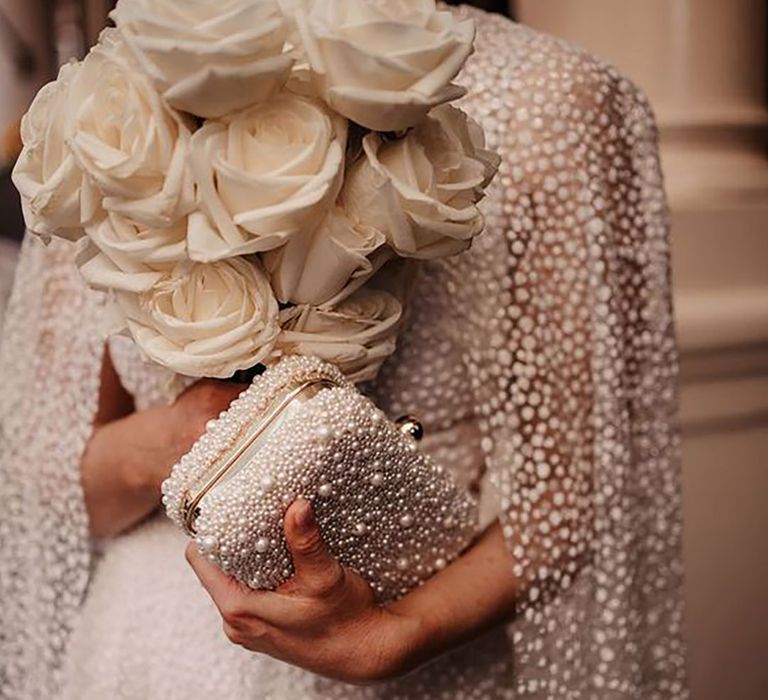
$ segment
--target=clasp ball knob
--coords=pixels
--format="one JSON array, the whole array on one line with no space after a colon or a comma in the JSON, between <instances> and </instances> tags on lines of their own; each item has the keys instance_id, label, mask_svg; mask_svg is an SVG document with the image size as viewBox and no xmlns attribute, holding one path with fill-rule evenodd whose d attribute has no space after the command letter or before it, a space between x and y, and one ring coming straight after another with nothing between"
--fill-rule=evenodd
<instances>
[{"instance_id":1,"label":"clasp ball knob","mask_svg":"<svg viewBox=\"0 0 768 700\"><path fill-rule=\"evenodd\" d=\"M424 435L424 428L421 422L413 416L408 415L398 418L395 423L400 431L418 441L422 439Z\"/></svg>"}]
</instances>

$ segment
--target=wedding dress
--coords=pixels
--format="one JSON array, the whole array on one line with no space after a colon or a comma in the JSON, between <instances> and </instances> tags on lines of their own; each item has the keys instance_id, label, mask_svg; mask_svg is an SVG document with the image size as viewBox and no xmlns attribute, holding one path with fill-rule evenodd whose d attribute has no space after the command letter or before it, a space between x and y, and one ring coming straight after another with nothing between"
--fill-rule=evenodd
<instances>
[{"instance_id":1,"label":"wedding dress","mask_svg":"<svg viewBox=\"0 0 768 700\"><path fill-rule=\"evenodd\" d=\"M569 45L481 11L471 11L478 23L477 51L462 75L471 92L462 105L483 125L504 163L484 206L489 229L465 255L427 265L417 287L409 329L369 392L391 416L414 412L434 435L424 446L486 500L486 512L500 516L522 592L515 620L400 681L362 689L332 682L228 644L215 609L184 560L185 538L160 514L116 540L96 546L89 540L78 466L96 407L105 342L100 321L103 299L84 287L74 266L72 249L60 241L46 248L29 236L24 244L2 349L0 561L0 697L15 700L181 698L273 699L304 698L683 698L687 696L681 626L680 501L675 387L677 364L670 300L668 230L654 123L647 100L616 71ZM118 372L141 409L163 400L164 373L145 364L128 341L108 344Z\"/></svg>"}]
</instances>

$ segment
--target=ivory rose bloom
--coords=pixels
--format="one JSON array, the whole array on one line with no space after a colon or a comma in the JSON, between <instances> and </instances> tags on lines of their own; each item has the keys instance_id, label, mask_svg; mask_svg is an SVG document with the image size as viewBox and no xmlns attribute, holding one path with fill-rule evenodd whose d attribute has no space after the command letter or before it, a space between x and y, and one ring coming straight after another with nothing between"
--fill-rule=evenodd
<instances>
[{"instance_id":1,"label":"ivory rose bloom","mask_svg":"<svg viewBox=\"0 0 768 700\"><path fill-rule=\"evenodd\" d=\"M239 258L210 264L184 262L177 265L149 290L140 294L117 292L117 301L127 320L128 328L139 348L152 360L180 374L195 377L228 378L238 370L253 367L269 355L273 348L278 332L278 306L266 276L257 263Z\"/></svg>"},{"instance_id":2,"label":"ivory rose bloom","mask_svg":"<svg viewBox=\"0 0 768 700\"><path fill-rule=\"evenodd\" d=\"M280 89L287 79L294 60L282 52L288 33L288 24L275 0L120 0L111 16L147 74L168 103L177 109L205 118L217 118L267 99Z\"/></svg>"},{"instance_id":3,"label":"ivory rose bloom","mask_svg":"<svg viewBox=\"0 0 768 700\"><path fill-rule=\"evenodd\" d=\"M186 164L191 134L180 116L165 106L150 83L133 62L116 30L104 30L98 44L85 59L69 90L68 119L68 144L96 194L104 209L148 226L169 226L194 205L194 188Z\"/></svg>"},{"instance_id":4,"label":"ivory rose bloom","mask_svg":"<svg viewBox=\"0 0 768 700\"><path fill-rule=\"evenodd\" d=\"M193 136L191 164L196 184L200 212L190 218L189 253L192 260L207 261L270 250L279 247L290 238L316 226L323 219L337 197L343 178L348 121L331 112L319 101L284 92L274 99L221 121L207 124Z\"/></svg>"},{"instance_id":5,"label":"ivory rose bloom","mask_svg":"<svg viewBox=\"0 0 768 700\"><path fill-rule=\"evenodd\" d=\"M374 269L370 256L385 243L385 236L376 229L353 225L340 209L332 211L315 229L293 238L283 247L264 255L265 265L270 274L272 284L279 301L303 304L320 304L329 300L346 286L351 279L370 275Z\"/></svg>"},{"instance_id":6,"label":"ivory rose bloom","mask_svg":"<svg viewBox=\"0 0 768 700\"><path fill-rule=\"evenodd\" d=\"M389 292L364 287L331 308L306 306L297 306L282 311L280 317L282 331L279 336L276 349L278 353L292 355L298 354L316 356L337 365L352 382L369 381L375 377L384 361L395 351L397 336L403 314L402 303Z\"/></svg>"},{"instance_id":7,"label":"ivory rose bloom","mask_svg":"<svg viewBox=\"0 0 768 700\"><path fill-rule=\"evenodd\" d=\"M475 26L472 20L459 20L450 12L437 10L434 0L398 0L391 2L376 0L304 0L293 13L316 88L332 108L356 123L377 131L398 131L418 123L432 107L456 99L464 94L464 89L450 83L461 69L473 48Z\"/></svg>"},{"instance_id":8,"label":"ivory rose bloom","mask_svg":"<svg viewBox=\"0 0 768 700\"><path fill-rule=\"evenodd\" d=\"M500 160L498 155L486 149L483 130L462 111L446 104L435 109L424 122L397 140L388 140L377 134L369 134L364 140L365 157L358 161L348 174L341 200L351 219L358 224L380 227L386 234L390 245L402 256L426 259L450 256L465 250L484 228L484 219L477 205L498 168Z\"/></svg>"},{"instance_id":9,"label":"ivory rose bloom","mask_svg":"<svg viewBox=\"0 0 768 700\"><path fill-rule=\"evenodd\" d=\"M27 227L33 232L42 236L57 236L69 239L76 239L82 236L81 197L82 174L65 140L68 96L71 82L81 68L79 63L69 63L62 66L58 79L41 88L21 124L21 136L24 147L13 171L13 181L20 194Z\"/></svg>"},{"instance_id":10,"label":"ivory rose bloom","mask_svg":"<svg viewBox=\"0 0 768 700\"><path fill-rule=\"evenodd\" d=\"M186 259L186 241L187 221L184 217L169 227L155 228L136 224L116 214L109 214L87 228L87 238L78 256L78 263L81 273L87 282L95 288L139 292L146 291L177 263Z\"/></svg>"}]
</instances>

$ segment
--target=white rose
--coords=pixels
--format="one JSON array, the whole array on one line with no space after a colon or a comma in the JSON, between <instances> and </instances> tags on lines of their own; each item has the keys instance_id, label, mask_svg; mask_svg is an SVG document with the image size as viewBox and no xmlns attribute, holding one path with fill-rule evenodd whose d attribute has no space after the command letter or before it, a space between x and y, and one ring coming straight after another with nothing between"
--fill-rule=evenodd
<instances>
[{"instance_id":1,"label":"white rose","mask_svg":"<svg viewBox=\"0 0 768 700\"><path fill-rule=\"evenodd\" d=\"M280 320L282 329L276 348L277 354L316 356L335 364L354 382L369 381L375 377L384 361L395 351L403 310L401 302L389 292L373 289L363 288L331 308L306 306L293 307L282 311Z\"/></svg>"},{"instance_id":2,"label":"white rose","mask_svg":"<svg viewBox=\"0 0 768 700\"><path fill-rule=\"evenodd\" d=\"M136 224L116 214L109 214L86 228L87 237L78 256L78 265L85 280L94 288L139 292L146 291L156 283L177 263L186 259L186 242L187 218L182 218L169 227L157 228Z\"/></svg>"},{"instance_id":3,"label":"white rose","mask_svg":"<svg viewBox=\"0 0 768 700\"><path fill-rule=\"evenodd\" d=\"M473 20L457 20L450 11L437 11L434 0L400 0L389 2L378 0L305 0L294 15L317 90L332 108L357 123L376 131L398 131L418 123L433 106L456 99L464 94L463 89L451 83L472 52L475 30Z\"/></svg>"},{"instance_id":4,"label":"white rose","mask_svg":"<svg viewBox=\"0 0 768 700\"><path fill-rule=\"evenodd\" d=\"M321 102L285 92L269 102L258 105L221 122L209 122L193 136L191 165L196 183L200 211L190 218L189 251L191 259L209 261L274 249L308 228L314 228L324 217L337 197L343 177L348 121L330 112Z\"/></svg>"},{"instance_id":5,"label":"white rose","mask_svg":"<svg viewBox=\"0 0 768 700\"><path fill-rule=\"evenodd\" d=\"M180 374L196 377L227 378L239 370L251 368L267 357L272 350L279 331L277 303L265 274L258 264L239 258L210 264L181 263L150 289L138 295L122 292L116 293L116 299L126 318L128 329L139 347L150 359Z\"/></svg>"},{"instance_id":6,"label":"white rose","mask_svg":"<svg viewBox=\"0 0 768 700\"><path fill-rule=\"evenodd\" d=\"M284 246L263 256L278 301L302 304L322 304L338 293L354 278L370 276L374 269L370 256L385 244L385 236L376 229L353 225L340 209L332 211L315 229L293 238Z\"/></svg>"},{"instance_id":7,"label":"white rose","mask_svg":"<svg viewBox=\"0 0 768 700\"><path fill-rule=\"evenodd\" d=\"M194 203L194 186L186 164L191 134L180 116L164 105L151 84L133 62L116 30L104 30L98 44L85 59L80 70L71 83L69 94L68 143L79 165L95 189L91 197L103 198L100 204L106 209L148 226L168 226L189 211Z\"/></svg>"},{"instance_id":8,"label":"white rose","mask_svg":"<svg viewBox=\"0 0 768 700\"><path fill-rule=\"evenodd\" d=\"M377 134L369 134L364 140L365 157L357 162L348 175L341 199L350 218L358 224L381 227L386 233L390 245L402 256L426 259L450 256L469 248L473 238L483 230L485 220L477 206L498 168L500 160L498 155L486 149L483 130L462 111L446 104L435 109L424 122L397 140L387 140Z\"/></svg>"},{"instance_id":9,"label":"white rose","mask_svg":"<svg viewBox=\"0 0 768 700\"><path fill-rule=\"evenodd\" d=\"M172 107L206 118L217 118L270 98L287 80L293 61L283 50L288 31L288 24L275 0L120 0L111 16L158 90Z\"/></svg>"},{"instance_id":10,"label":"white rose","mask_svg":"<svg viewBox=\"0 0 768 700\"><path fill-rule=\"evenodd\" d=\"M33 232L42 236L57 236L73 240L82 236L81 195L82 175L71 152L65 142L65 127L69 89L73 78L82 67L77 63L69 63L62 66L57 80L50 83L40 90L21 123L21 136L24 147L13 171L13 181L20 194L27 227Z\"/></svg>"}]
</instances>

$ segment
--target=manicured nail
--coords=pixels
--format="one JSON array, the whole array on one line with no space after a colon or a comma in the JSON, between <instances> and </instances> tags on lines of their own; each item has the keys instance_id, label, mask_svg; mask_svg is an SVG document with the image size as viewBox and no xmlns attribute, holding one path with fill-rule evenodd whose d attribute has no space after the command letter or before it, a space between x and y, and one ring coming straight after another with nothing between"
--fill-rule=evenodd
<instances>
[{"instance_id":1,"label":"manicured nail","mask_svg":"<svg viewBox=\"0 0 768 700\"><path fill-rule=\"evenodd\" d=\"M314 512L311 504L307 501L302 499L295 517L296 526L301 531L306 532L311 530L315 525L315 521Z\"/></svg>"}]
</instances>

